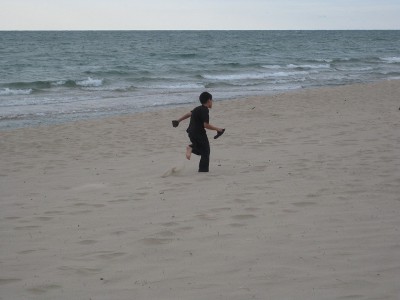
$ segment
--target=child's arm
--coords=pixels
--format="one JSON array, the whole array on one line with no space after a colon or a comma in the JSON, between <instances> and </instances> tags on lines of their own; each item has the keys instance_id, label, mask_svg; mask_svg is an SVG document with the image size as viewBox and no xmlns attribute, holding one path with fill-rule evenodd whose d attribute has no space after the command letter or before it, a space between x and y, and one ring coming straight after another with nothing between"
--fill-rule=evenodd
<instances>
[{"instance_id":1,"label":"child's arm","mask_svg":"<svg viewBox=\"0 0 400 300\"><path fill-rule=\"evenodd\" d=\"M215 130L215 131L219 132L223 131L223 129L212 125L208 123L205 122L204 124L204 128L211 130Z\"/></svg>"},{"instance_id":2,"label":"child's arm","mask_svg":"<svg viewBox=\"0 0 400 300\"><path fill-rule=\"evenodd\" d=\"M181 121L185 120L191 117L192 113L193 112L189 112L187 113L177 120L174 120L172 121L173 127L177 127Z\"/></svg>"},{"instance_id":3,"label":"child's arm","mask_svg":"<svg viewBox=\"0 0 400 300\"><path fill-rule=\"evenodd\" d=\"M216 139L222 135L225 131L225 129L217 127L205 122L204 124L204 128L211 130L213 130L217 131L217 135L214 136L214 139Z\"/></svg>"},{"instance_id":4,"label":"child's arm","mask_svg":"<svg viewBox=\"0 0 400 300\"><path fill-rule=\"evenodd\" d=\"M180 122L191 117L192 113L193 112L189 112L187 113L180 118L179 117L178 122Z\"/></svg>"}]
</instances>

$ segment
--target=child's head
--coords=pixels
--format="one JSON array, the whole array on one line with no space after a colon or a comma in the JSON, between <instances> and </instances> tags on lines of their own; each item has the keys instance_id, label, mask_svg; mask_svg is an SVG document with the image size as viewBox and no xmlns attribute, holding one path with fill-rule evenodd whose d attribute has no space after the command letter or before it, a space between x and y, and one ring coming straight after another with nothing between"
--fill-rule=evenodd
<instances>
[{"instance_id":1,"label":"child's head","mask_svg":"<svg viewBox=\"0 0 400 300\"><path fill-rule=\"evenodd\" d=\"M201 103L202 104L204 105L205 104L209 101L207 100L212 100L212 96L211 94L207 92L204 92L200 94L199 99Z\"/></svg>"}]
</instances>

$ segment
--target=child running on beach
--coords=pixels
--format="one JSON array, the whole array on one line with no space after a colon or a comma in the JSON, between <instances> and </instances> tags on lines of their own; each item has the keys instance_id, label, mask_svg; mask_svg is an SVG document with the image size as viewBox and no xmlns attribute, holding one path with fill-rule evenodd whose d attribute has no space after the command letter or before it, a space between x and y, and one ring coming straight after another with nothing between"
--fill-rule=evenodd
<instances>
[{"instance_id":1,"label":"child running on beach","mask_svg":"<svg viewBox=\"0 0 400 300\"><path fill-rule=\"evenodd\" d=\"M213 130L217 131L217 135L213 138L216 139L224 133L225 129L214 126L209 123L209 111L212 107L212 95L207 92L202 92L199 98L201 105L197 107L190 112L187 113L177 120L173 120L172 123L174 127L178 126L180 122L190 117L190 122L187 131L189 137L192 144L186 147L186 157L189 161L192 153L201 156L199 164L199 172L209 172L210 146L206 131L205 129Z\"/></svg>"}]
</instances>

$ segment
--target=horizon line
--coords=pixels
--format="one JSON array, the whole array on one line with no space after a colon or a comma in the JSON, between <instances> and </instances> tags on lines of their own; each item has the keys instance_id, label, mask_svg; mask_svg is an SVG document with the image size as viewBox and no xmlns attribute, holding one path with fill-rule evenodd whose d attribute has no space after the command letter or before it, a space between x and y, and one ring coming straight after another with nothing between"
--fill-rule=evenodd
<instances>
[{"instance_id":1,"label":"horizon line","mask_svg":"<svg viewBox=\"0 0 400 300\"><path fill-rule=\"evenodd\" d=\"M0 29L0 32L6 32L6 31L10 32L21 31L59 31L400 31L400 29L394 29L388 28L386 29Z\"/></svg>"}]
</instances>

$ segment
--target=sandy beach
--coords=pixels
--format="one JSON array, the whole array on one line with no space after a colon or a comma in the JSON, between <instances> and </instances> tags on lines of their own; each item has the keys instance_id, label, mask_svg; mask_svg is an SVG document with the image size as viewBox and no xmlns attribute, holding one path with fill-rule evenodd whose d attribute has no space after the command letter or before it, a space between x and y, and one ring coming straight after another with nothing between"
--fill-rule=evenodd
<instances>
[{"instance_id":1,"label":"sandy beach","mask_svg":"<svg viewBox=\"0 0 400 300\"><path fill-rule=\"evenodd\" d=\"M277 95L227 101L215 101L209 117L212 124L226 128L226 133L217 140L211 139L215 132L209 132L211 147L210 174L197 174L199 158L195 156L189 161L185 158L187 121L174 129L170 122L190 110L192 106L83 122L0 132L0 299L90 299L94 300L157 299L227 299L231 300L260 299L286 300L293 299L400 299L400 81L394 81L304 90Z\"/></svg>"}]
</instances>

